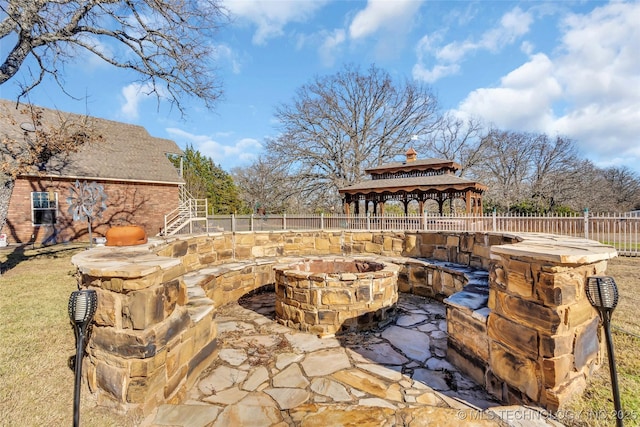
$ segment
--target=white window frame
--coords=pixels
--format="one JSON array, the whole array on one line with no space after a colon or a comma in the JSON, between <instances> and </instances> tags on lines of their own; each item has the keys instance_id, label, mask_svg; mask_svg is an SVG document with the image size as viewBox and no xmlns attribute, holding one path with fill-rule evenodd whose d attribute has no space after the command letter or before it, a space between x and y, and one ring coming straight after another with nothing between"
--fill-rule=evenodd
<instances>
[{"instance_id":1,"label":"white window frame","mask_svg":"<svg viewBox=\"0 0 640 427\"><path fill-rule=\"evenodd\" d=\"M58 211L58 192L52 192L48 191L46 192L31 192L31 207L32 225L37 226L51 226L55 225L57 221ZM53 222L49 223L36 223L36 211L46 211L48 210L53 211ZM42 203L46 201L47 207L36 207L36 202ZM50 199L50 197L53 193L53 200Z\"/></svg>"}]
</instances>

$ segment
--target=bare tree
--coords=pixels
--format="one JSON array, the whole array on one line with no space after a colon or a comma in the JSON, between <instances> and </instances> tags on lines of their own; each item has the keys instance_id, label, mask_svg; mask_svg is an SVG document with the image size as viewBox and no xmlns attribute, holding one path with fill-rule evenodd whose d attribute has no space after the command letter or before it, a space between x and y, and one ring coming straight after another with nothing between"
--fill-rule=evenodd
<instances>
[{"instance_id":1,"label":"bare tree","mask_svg":"<svg viewBox=\"0 0 640 427\"><path fill-rule=\"evenodd\" d=\"M483 143L486 147L483 161L475 170L475 175L479 177L481 181L489 187L487 199L495 205L502 208L507 209L528 198L528 187L532 160L535 153L535 135L508 131L491 130L484 139Z\"/></svg>"},{"instance_id":2,"label":"bare tree","mask_svg":"<svg viewBox=\"0 0 640 427\"><path fill-rule=\"evenodd\" d=\"M292 102L279 105L274 116L279 120L282 132L278 138L267 140L266 149L274 156L286 164L300 191L310 197L312 193L336 192L339 187L358 182L364 178L364 169L390 160L406 151L413 135L431 133L437 121L437 100L426 87L409 82L401 84L395 83L387 72L372 65L365 74L356 67L346 66L343 70L333 75L318 77L298 90Z\"/></svg>"},{"instance_id":3,"label":"bare tree","mask_svg":"<svg viewBox=\"0 0 640 427\"><path fill-rule=\"evenodd\" d=\"M560 136L552 138L545 134L536 134L497 130L491 130L486 137L482 160L473 170L489 188L486 197L487 201L502 210L514 210L532 213L546 213L552 211L581 211L586 208L595 211L622 211L632 209L640 200L640 181L637 175L626 168L616 168L600 169L588 160L580 159L574 142L570 139Z\"/></svg>"},{"instance_id":4,"label":"bare tree","mask_svg":"<svg viewBox=\"0 0 640 427\"><path fill-rule=\"evenodd\" d=\"M594 212L613 211L620 210L611 203L611 189L603 175L603 170L597 167L594 163L589 160L575 160L574 173L568 176L566 185L571 189L567 191L568 196L565 203L577 211L582 211L586 208Z\"/></svg>"},{"instance_id":5,"label":"bare tree","mask_svg":"<svg viewBox=\"0 0 640 427\"><path fill-rule=\"evenodd\" d=\"M617 209L608 208L607 210L621 210L625 211L634 209L640 202L640 177L635 173L626 167L612 167L604 169L602 175L607 185L608 193L602 195L603 199L609 201L609 204L615 206Z\"/></svg>"},{"instance_id":6,"label":"bare tree","mask_svg":"<svg viewBox=\"0 0 640 427\"><path fill-rule=\"evenodd\" d=\"M154 93L159 98L167 98L182 111L180 98L185 95L198 97L209 107L221 95L221 88L211 72L211 59L212 45L207 39L218 29L220 21L227 16L217 0L0 0L0 12L4 15L0 23L0 38L4 44L14 46L7 49L0 65L0 84L6 83L32 58L35 69L25 73L29 80L21 85L19 100L42 82L46 75L50 75L66 93L62 66L85 51L118 68L133 70L150 93Z\"/></svg>"},{"instance_id":7,"label":"bare tree","mask_svg":"<svg viewBox=\"0 0 640 427\"><path fill-rule=\"evenodd\" d=\"M258 211L266 213L281 213L286 211L289 201L295 194L297 190L291 183L291 179L284 165L276 159L268 156L260 158L251 165L244 168L234 168L232 171L232 177L239 190L239 196L243 203L251 209L254 213Z\"/></svg>"},{"instance_id":8,"label":"bare tree","mask_svg":"<svg viewBox=\"0 0 640 427\"><path fill-rule=\"evenodd\" d=\"M22 104L18 111L20 117L27 120L21 123L16 122L16 113L5 110L0 110L0 121L4 122L4 130L0 136L0 229L4 226L11 196L16 178L20 175L27 174L38 174L46 165L49 170L60 169L64 167L69 154L77 151L83 144L100 141L103 137L95 129L93 119L87 116L83 116L72 119L60 113L55 117L44 118L45 113L41 108ZM18 128L22 134L11 131Z\"/></svg>"},{"instance_id":9,"label":"bare tree","mask_svg":"<svg viewBox=\"0 0 640 427\"><path fill-rule=\"evenodd\" d=\"M450 114L445 114L438 122L436 129L428 136L425 144L419 147L426 149L425 153L431 156L458 162L463 167L460 171L460 176L464 176L470 168L472 168L481 162L485 148L488 142L484 134L485 129L481 121L475 118L471 118L464 120L455 117Z\"/></svg>"},{"instance_id":10,"label":"bare tree","mask_svg":"<svg viewBox=\"0 0 640 427\"><path fill-rule=\"evenodd\" d=\"M545 133L534 136L533 145L534 154L532 158L529 195L532 200L535 210L543 212L551 211L560 205L566 205L571 193L575 192L574 179L575 174L579 173L575 159L577 158L577 150L574 142L566 137L558 136L554 139L549 138Z\"/></svg>"}]
</instances>

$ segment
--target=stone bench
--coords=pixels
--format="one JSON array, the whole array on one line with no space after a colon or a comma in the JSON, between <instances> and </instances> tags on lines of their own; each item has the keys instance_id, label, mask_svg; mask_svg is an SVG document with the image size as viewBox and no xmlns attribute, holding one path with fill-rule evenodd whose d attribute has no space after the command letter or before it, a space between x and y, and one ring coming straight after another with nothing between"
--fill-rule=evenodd
<instances>
[{"instance_id":1,"label":"stone bench","mask_svg":"<svg viewBox=\"0 0 640 427\"><path fill-rule=\"evenodd\" d=\"M217 307L239 300L242 296L263 286L275 283L274 267L299 263L311 259L321 259L321 257L266 257L205 267L183 275L182 279L186 286L190 304L193 298L207 298L212 306ZM488 291L488 272L474 268L449 262L419 258L368 255L366 256L349 256L348 259L361 260L372 260L397 265L399 269L398 291L433 298L440 301L459 292L462 295L474 287L482 287Z\"/></svg>"},{"instance_id":2,"label":"stone bench","mask_svg":"<svg viewBox=\"0 0 640 427\"><path fill-rule=\"evenodd\" d=\"M487 304L489 291L488 284L488 272L471 267L453 263L422 258L371 256L353 256L348 259L361 260L371 260L396 265L398 269L398 292L409 293L444 301L447 308L447 320L452 362L461 364L461 369L472 377L478 384L484 384L484 372L471 368L469 354L476 355L485 362L488 354L488 345L486 324L489 311ZM290 257L284 258L267 257L207 267L185 274L182 278L187 288L189 312L197 314L196 321L213 309L237 300L244 295L266 285L274 284L275 278L273 272L275 268L302 262L319 257ZM470 326L478 336L468 334Z\"/></svg>"},{"instance_id":3,"label":"stone bench","mask_svg":"<svg viewBox=\"0 0 640 427\"><path fill-rule=\"evenodd\" d=\"M488 306L489 294L489 278L487 272L474 272L473 277L462 290L450 296L443 301L446 307L447 331L448 335L447 352L447 359L462 371L468 375L477 383L484 386L486 381L486 369L489 356L489 345L487 327L490 310Z\"/></svg>"},{"instance_id":4,"label":"stone bench","mask_svg":"<svg viewBox=\"0 0 640 427\"><path fill-rule=\"evenodd\" d=\"M96 248L76 254L71 260L78 268L81 285L98 291L98 307L85 361L88 383L99 404L127 411L136 410L146 414L160 403L183 402L187 390L216 356L217 329L213 319L216 308L274 281L273 265L314 257L340 257L377 259L398 265L398 291L433 298L446 304L450 343L449 359L499 399L507 403L539 405L553 411L585 387L586 379L601 360L601 344L598 339L598 315L584 297L586 277L605 273L608 258L616 256L615 249L589 240L549 235L458 232L400 232L303 230L297 231L218 233L153 240L141 246Z\"/></svg>"}]
</instances>

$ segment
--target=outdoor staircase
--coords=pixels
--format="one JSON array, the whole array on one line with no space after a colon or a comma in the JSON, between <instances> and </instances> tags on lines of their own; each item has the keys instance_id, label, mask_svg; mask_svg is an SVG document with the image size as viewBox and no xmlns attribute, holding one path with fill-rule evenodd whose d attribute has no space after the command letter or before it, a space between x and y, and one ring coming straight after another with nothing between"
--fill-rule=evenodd
<instances>
[{"instance_id":1,"label":"outdoor staircase","mask_svg":"<svg viewBox=\"0 0 640 427\"><path fill-rule=\"evenodd\" d=\"M163 236L168 236L176 234L183 230L195 220L206 221L208 208L206 199L194 199L182 184L179 191L179 206L164 217L164 226L158 235Z\"/></svg>"}]
</instances>

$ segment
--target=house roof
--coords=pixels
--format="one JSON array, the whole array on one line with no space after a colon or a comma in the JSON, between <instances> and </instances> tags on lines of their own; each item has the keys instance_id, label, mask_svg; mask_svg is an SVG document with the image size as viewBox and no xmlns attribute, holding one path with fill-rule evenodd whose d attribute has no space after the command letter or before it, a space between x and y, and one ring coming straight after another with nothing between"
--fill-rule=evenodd
<instances>
[{"instance_id":1,"label":"house roof","mask_svg":"<svg viewBox=\"0 0 640 427\"><path fill-rule=\"evenodd\" d=\"M456 176L452 174L444 174L440 175L398 178L378 179L367 180L339 189L340 193L356 194L361 193L378 193L389 192L393 193L403 191L411 192L416 190L425 192L432 191L445 191L449 190L462 191L472 189L479 191L485 191L487 187L479 183Z\"/></svg>"},{"instance_id":2,"label":"house roof","mask_svg":"<svg viewBox=\"0 0 640 427\"><path fill-rule=\"evenodd\" d=\"M83 120L88 121L91 127L101 139L83 144L77 152L71 153L65 158L59 157L51 159L40 172L34 167L33 173L41 176L101 180L126 181L157 183L182 184L183 180L174 166L167 158L167 154L182 154L182 151L173 140L152 137L144 127L98 118L84 116L39 107L43 112L42 122L45 128L54 128L61 125L61 121L73 122ZM21 103L17 110L15 101L0 100L0 137L6 137L19 141L25 141L30 131L34 130L31 115L20 112L27 106Z\"/></svg>"}]
</instances>

